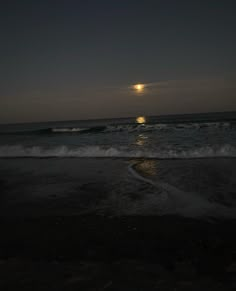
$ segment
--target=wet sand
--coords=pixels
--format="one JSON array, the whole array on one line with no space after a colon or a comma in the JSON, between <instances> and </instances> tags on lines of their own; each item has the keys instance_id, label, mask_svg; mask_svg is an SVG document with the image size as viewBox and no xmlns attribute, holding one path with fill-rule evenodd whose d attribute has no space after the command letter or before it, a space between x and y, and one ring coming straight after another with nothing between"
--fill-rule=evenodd
<instances>
[{"instance_id":1,"label":"wet sand","mask_svg":"<svg viewBox=\"0 0 236 291\"><path fill-rule=\"evenodd\" d=\"M206 219L183 217L176 215L126 215L120 211L114 213L114 203L111 208L101 207L112 192L124 194L134 200L141 199L139 193L147 193L152 190L147 183L134 179L128 169L128 165L137 161L93 159L61 160L46 160L19 160L1 160L0 172L1 200L0 279L0 290L215 290L236 290L236 236L235 232L236 220L210 217ZM167 161L166 168L164 161L158 162L159 175L157 179L157 168L155 163L148 166L142 162L136 165L146 178L164 182L171 181L171 185L177 186L178 177L165 170L170 169L186 172L190 164L186 161ZM208 172L225 169L222 173L228 172L230 178L226 182L224 177L225 188L232 195L233 187L234 163L229 160L216 161L192 161L192 175L196 176L200 168L204 169L208 164ZM202 189L210 175L199 175L199 189ZM182 189L197 187L192 184L186 185L183 181L189 181L189 176L185 179L181 174L178 179L183 180ZM220 189L220 186L208 186L207 193L211 196L216 189ZM117 209L121 209L118 197L116 196Z\"/></svg>"}]
</instances>

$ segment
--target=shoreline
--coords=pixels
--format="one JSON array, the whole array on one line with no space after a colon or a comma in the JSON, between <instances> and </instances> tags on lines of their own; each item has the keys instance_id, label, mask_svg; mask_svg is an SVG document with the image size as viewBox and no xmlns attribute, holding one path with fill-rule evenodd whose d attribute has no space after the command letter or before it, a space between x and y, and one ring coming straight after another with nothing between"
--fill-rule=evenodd
<instances>
[{"instance_id":1,"label":"shoreline","mask_svg":"<svg viewBox=\"0 0 236 291\"><path fill-rule=\"evenodd\" d=\"M158 200L163 190L158 188L159 183L168 183L186 193L195 191L205 199L224 190L227 194L225 199L234 205L234 185L235 165L234 160L224 159L219 160L211 159L205 160L159 161L147 159L122 160L118 159L26 159L23 164L21 160L5 160L1 162L0 173L1 204L0 221L1 236L0 243L0 290L45 290L56 291L65 290L102 291L159 290L171 291L175 290L232 291L236 286L236 219L209 216L207 220L200 216L198 219L179 215L159 215L155 212L162 200ZM151 185L135 179L128 170L132 161L138 161L137 170L145 179L152 179L157 187L153 189ZM179 200L182 192L176 194L175 198ZM150 214L155 202L154 215ZM89 209L89 213L85 215L83 211Z\"/></svg>"}]
</instances>

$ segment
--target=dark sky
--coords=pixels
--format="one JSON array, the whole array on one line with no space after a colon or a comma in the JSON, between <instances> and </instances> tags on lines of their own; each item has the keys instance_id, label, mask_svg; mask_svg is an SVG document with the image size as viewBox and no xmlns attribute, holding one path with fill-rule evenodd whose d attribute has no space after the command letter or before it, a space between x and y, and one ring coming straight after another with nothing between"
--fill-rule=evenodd
<instances>
[{"instance_id":1,"label":"dark sky","mask_svg":"<svg viewBox=\"0 0 236 291\"><path fill-rule=\"evenodd\" d=\"M14 1L6 0L0 2L0 123L99 118L165 114L236 110L236 85L235 81L236 55L236 0L193 1L169 0L158 1L104 0L26 1ZM146 84L143 93L135 92L131 86L137 83Z\"/></svg>"}]
</instances>

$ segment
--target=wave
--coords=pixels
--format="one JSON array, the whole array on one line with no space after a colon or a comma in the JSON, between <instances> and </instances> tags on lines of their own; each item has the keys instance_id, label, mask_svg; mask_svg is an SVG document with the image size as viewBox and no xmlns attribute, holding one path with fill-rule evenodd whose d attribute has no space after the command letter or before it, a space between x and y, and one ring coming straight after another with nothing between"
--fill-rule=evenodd
<instances>
[{"instance_id":1,"label":"wave","mask_svg":"<svg viewBox=\"0 0 236 291\"><path fill-rule=\"evenodd\" d=\"M86 130L85 128L52 128L51 131L56 133L65 132L80 132Z\"/></svg>"},{"instance_id":2,"label":"wave","mask_svg":"<svg viewBox=\"0 0 236 291\"><path fill-rule=\"evenodd\" d=\"M89 133L93 133L105 131L106 127L107 126L97 126L95 127L88 128L72 127L61 127L55 128L57 127L39 129L35 130L25 130L19 131L21 130L15 131L6 131L0 132L0 135L42 135L61 134L74 134Z\"/></svg>"},{"instance_id":3,"label":"wave","mask_svg":"<svg viewBox=\"0 0 236 291\"><path fill-rule=\"evenodd\" d=\"M35 134L33 135L42 134L73 134L96 133L131 132L143 132L162 131L169 130L167 131L176 130L190 130L213 129L225 129L233 127L235 123L227 122L195 122L189 123L159 123L135 124L137 123L123 124L112 125L89 127L82 128L80 127L58 127L46 128L35 130L28 131L6 132L0 132L1 135L7 135L11 134L22 135Z\"/></svg>"},{"instance_id":4,"label":"wave","mask_svg":"<svg viewBox=\"0 0 236 291\"><path fill-rule=\"evenodd\" d=\"M21 145L0 146L0 158L91 158L146 158L169 159L179 159L202 158L229 157L236 157L236 148L231 145L226 144L221 146L216 147L212 147L208 146L195 148L187 150L180 150L172 149L164 150L160 149L152 150L139 150L131 149L127 147L113 147L91 146L85 146L73 148L70 148L66 146L61 146L50 148L46 148L38 146L29 147L25 147Z\"/></svg>"},{"instance_id":5,"label":"wave","mask_svg":"<svg viewBox=\"0 0 236 291\"><path fill-rule=\"evenodd\" d=\"M53 133L90 133L101 132L105 133L120 132L139 132L148 131L169 130L173 130L178 129L176 130L187 129L191 129L214 128L227 128L231 127L231 123L229 122L206 122L202 123L182 123L172 124L167 123L145 124L127 124L111 125L95 127L87 128L52 128L47 130L51 131Z\"/></svg>"},{"instance_id":6,"label":"wave","mask_svg":"<svg viewBox=\"0 0 236 291\"><path fill-rule=\"evenodd\" d=\"M133 202L127 210L125 209L126 215L129 214L138 213L139 215L146 212L150 215L150 213L161 215L172 214L178 214L182 216L188 217L207 218L209 222L213 217L218 218L218 217L225 218L236 218L236 212L234 207L228 207L219 203L215 201L211 201L205 196L198 195L198 193L188 191L188 192L183 191L168 183L164 182L159 179L157 181L145 177L137 170L136 165L139 163L134 163L129 166L129 170L134 178L143 182L151 185L155 190L151 194L145 193L145 198L141 201L137 201ZM153 193L158 193L154 196ZM116 206L118 205L116 202Z\"/></svg>"},{"instance_id":7,"label":"wave","mask_svg":"<svg viewBox=\"0 0 236 291\"><path fill-rule=\"evenodd\" d=\"M166 123L146 124L134 124L107 126L105 132L127 131L129 132L136 131L146 131L165 130L192 129L213 128L230 128L232 123L228 122L210 122L198 123L194 122L196 123L175 123L177 124L170 123Z\"/></svg>"},{"instance_id":8,"label":"wave","mask_svg":"<svg viewBox=\"0 0 236 291\"><path fill-rule=\"evenodd\" d=\"M105 131L106 127L104 126L96 126L98 127L84 128L71 127L63 128L65 127L59 128L51 128L48 130L52 132L50 133L89 133Z\"/></svg>"}]
</instances>

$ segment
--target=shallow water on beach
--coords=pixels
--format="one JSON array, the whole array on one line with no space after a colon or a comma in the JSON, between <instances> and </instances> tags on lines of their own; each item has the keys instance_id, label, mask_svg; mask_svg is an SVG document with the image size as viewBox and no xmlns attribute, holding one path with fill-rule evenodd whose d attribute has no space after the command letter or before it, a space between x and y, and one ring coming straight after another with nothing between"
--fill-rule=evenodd
<instances>
[{"instance_id":1,"label":"shallow water on beach","mask_svg":"<svg viewBox=\"0 0 236 291\"><path fill-rule=\"evenodd\" d=\"M151 216L176 215L207 220L214 219L231 219L236 217L236 197L235 193L236 179L236 166L235 159L208 159L174 160L138 159L81 159L12 159L2 160L0 169L2 196L1 211L2 215L11 216L46 216L54 215L65 216L91 214L110 216L128 216L132 215Z\"/></svg>"}]
</instances>

